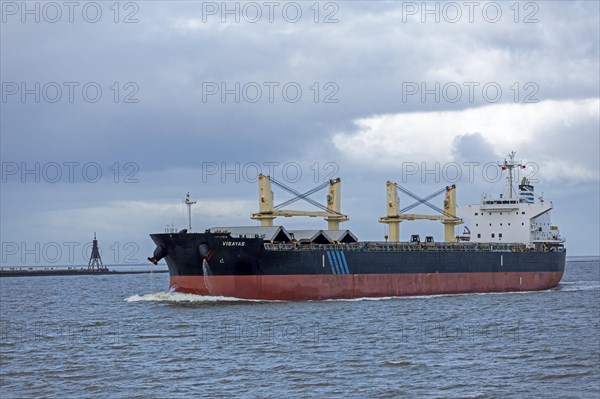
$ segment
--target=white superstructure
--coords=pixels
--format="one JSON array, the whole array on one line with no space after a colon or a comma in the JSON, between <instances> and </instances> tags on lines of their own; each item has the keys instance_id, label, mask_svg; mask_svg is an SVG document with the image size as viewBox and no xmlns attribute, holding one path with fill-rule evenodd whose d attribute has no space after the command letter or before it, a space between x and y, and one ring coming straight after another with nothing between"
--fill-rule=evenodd
<instances>
[{"instance_id":1,"label":"white superstructure","mask_svg":"<svg viewBox=\"0 0 600 399\"><path fill-rule=\"evenodd\" d=\"M557 226L553 226L551 222L550 213L553 207L552 202L546 202L542 196L536 199L533 185L524 177L518 187L518 191L513 188L513 168L526 168L523 164L514 160L515 153L514 151L498 166L508 171L506 192L496 197L483 195L479 205L457 205L457 216L468 221L468 228L471 242L485 242L522 243L530 244L541 243L560 243L565 241L561 237Z\"/></svg>"}]
</instances>

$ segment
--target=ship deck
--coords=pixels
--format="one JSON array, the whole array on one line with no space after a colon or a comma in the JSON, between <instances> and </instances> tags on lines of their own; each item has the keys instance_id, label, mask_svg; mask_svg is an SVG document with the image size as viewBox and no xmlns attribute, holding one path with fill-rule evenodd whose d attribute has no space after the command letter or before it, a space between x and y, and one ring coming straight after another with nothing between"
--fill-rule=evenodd
<instances>
[{"instance_id":1,"label":"ship deck","mask_svg":"<svg viewBox=\"0 0 600 399\"><path fill-rule=\"evenodd\" d=\"M368 252L478 252L563 252L565 248L561 245L536 245L533 249L522 243L467 243L463 242L457 243L412 243L366 242L358 243L320 244L313 244L305 245L282 243L265 243L264 248L268 251L345 251Z\"/></svg>"}]
</instances>

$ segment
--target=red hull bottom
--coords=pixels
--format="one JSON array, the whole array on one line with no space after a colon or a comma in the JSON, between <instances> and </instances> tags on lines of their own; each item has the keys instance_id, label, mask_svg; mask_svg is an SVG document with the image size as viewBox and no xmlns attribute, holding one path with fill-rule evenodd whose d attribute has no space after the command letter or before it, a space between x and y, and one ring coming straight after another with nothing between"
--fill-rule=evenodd
<instances>
[{"instance_id":1,"label":"red hull bottom","mask_svg":"<svg viewBox=\"0 0 600 399\"><path fill-rule=\"evenodd\" d=\"M278 300L312 300L425 295L500 292L529 291L543 290L555 287L562 278L563 272L484 272L476 273L392 274L336 275L263 275L241 276L170 276L170 287L176 291L201 295L232 297L247 299Z\"/></svg>"}]
</instances>

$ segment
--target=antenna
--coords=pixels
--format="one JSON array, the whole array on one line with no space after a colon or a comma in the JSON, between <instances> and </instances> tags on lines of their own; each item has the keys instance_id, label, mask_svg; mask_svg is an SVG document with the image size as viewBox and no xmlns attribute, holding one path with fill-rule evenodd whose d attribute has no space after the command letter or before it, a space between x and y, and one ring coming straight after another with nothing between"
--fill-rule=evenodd
<instances>
[{"instance_id":1,"label":"antenna","mask_svg":"<svg viewBox=\"0 0 600 399\"><path fill-rule=\"evenodd\" d=\"M188 231L190 232L192 231L191 222L191 206L194 204L196 204L196 201L192 201L190 197L190 193L188 192L184 201L184 202L187 206L188 210Z\"/></svg>"},{"instance_id":2,"label":"antenna","mask_svg":"<svg viewBox=\"0 0 600 399\"><path fill-rule=\"evenodd\" d=\"M507 194L506 192L508 198L513 198L513 191L516 196L516 192L513 187L513 170L515 167L520 168L526 168L526 165L522 164L521 161L515 161L514 158L517 152L513 151L508 154L508 160L505 158L503 163L498 163L502 170L508 170L507 185L508 183Z\"/></svg>"}]
</instances>

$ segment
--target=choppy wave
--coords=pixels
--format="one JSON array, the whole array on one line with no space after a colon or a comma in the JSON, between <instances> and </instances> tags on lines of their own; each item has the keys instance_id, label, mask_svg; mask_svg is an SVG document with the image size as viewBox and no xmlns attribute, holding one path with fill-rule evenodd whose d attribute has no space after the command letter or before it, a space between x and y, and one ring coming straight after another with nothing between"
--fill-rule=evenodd
<instances>
[{"instance_id":1,"label":"choppy wave","mask_svg":"<svg viewBox=\"0 0 600 399\"><path fill-rule=\"evenodd\" d=\"M402 360L387 360L383 363L386 365L391 366L416 366L419 364L410 361Z\"/></svg>"},{"instance_id":2,"label":"choppy wave","mask_svg":"<svg viewBox=\"0 0 600 399\"><path fill-rule=\"evenodd\" d=\"M97 279L93 288L103 296L89 294L89 276L73 276L48 283L44 278L25 278L1 285L0 350L2 354L2 398L39 397L113 397L117 396L172 397L174 381L181 396L192 396L197 389L200 370L205 397L237 396L268 397L278 391L282 397L430 397L491 398L540 396L540 380L553 396L599 399L596 381L600 380L597 349L600 283L599 264L569 268L561 285L546 291L507 293L463 294L454 298L436 296L352 299L348 302L272 303L170 292L162 279L148 281L148 275L131 275L125 278ZM90 359L95 359L95 367L90 368Z\"/></svg>"}]
</instances>

